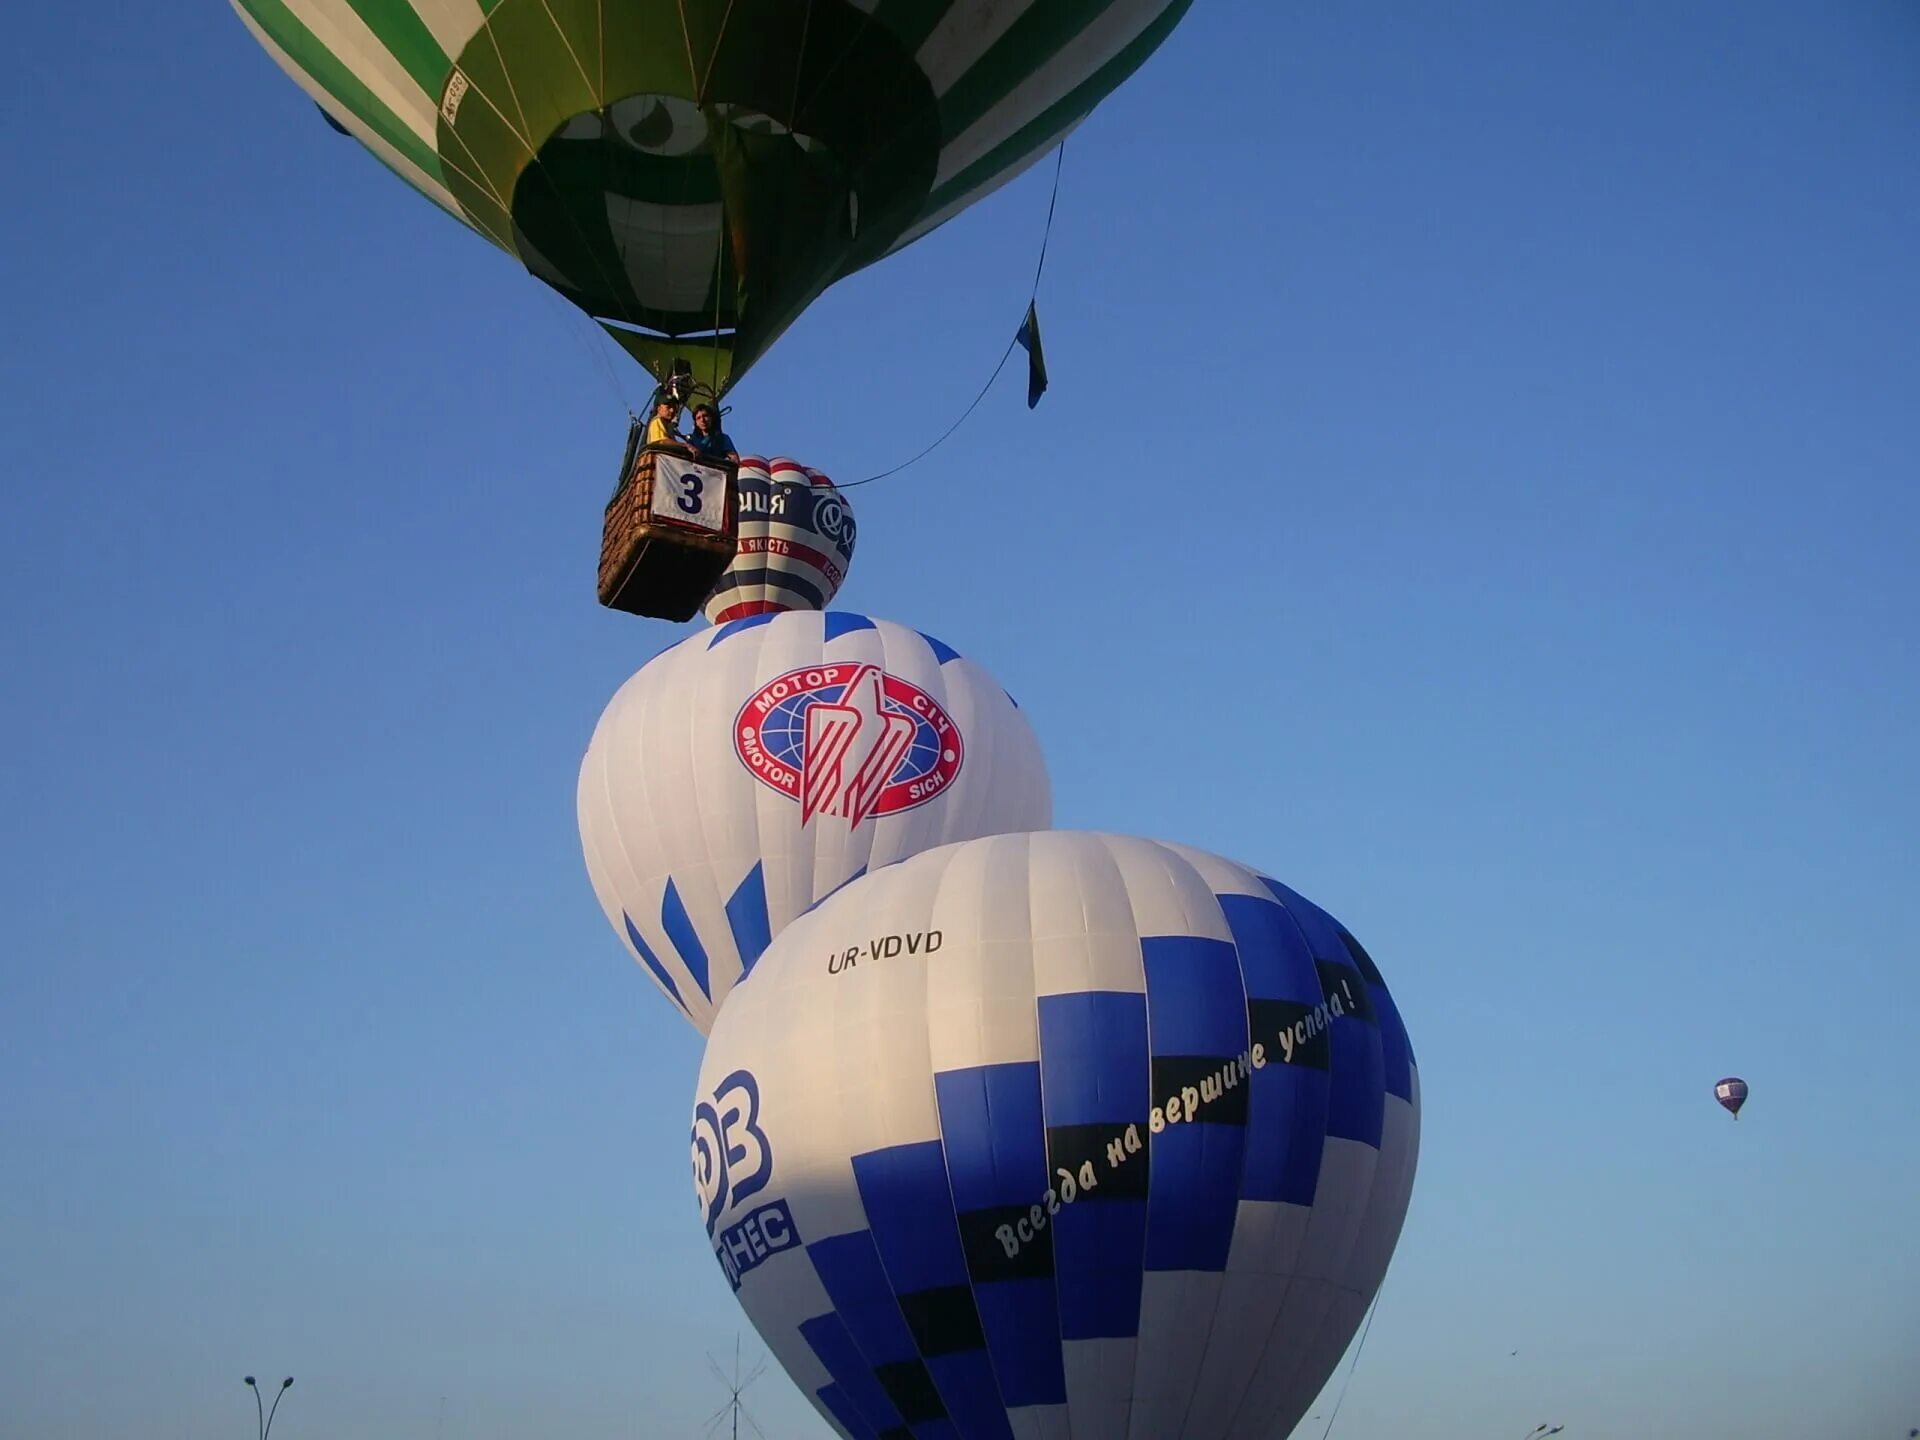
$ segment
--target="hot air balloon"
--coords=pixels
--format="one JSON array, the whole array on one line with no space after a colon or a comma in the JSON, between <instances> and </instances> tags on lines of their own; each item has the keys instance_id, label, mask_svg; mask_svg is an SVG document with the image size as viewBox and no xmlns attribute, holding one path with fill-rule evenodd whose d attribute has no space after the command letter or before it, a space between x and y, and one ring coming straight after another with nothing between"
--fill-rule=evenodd
<instances>
[{"instance_id":1,"label":"hot air balloon","mask_svg":"<svg viewBox=\"0 0 1920 1440\"><path fill-rule=\"evenodd\" d=\"M1037 739L1025 716L988 672L940 641L891 622L844 612L795 611L754 616L695 634L652 660L622 686L604 711L583 759L578 786L579 828L589 876L608 920L670 1001L704 1033L736 980L795 916L860 873L950 841L1051 824L1050 784Z\"/></svg>"},{"instance_id":2,"label":"hot air balloon","mask_svg":"<svg viewBox=\"0 0 1920 1440\"><path fill-rule=\"evenodd\" d=\"M845 1437L1285 1437L1332 1372L1384 1276L1408 1205L1418 1147L1419 1084L1405 1028L1372 959L1338 922L1282 884L1203 851L1118 836L1051 832L991 837L939 848L862 877L792 924L763 954L714 1022L698 1081L690 1145L697 1198L720 1268L765 1342L836 1432Z\"/></svg>"},{"instance_id":3,"label":"hot air balloon","mask_svg":"<svg viewBox=\"0 0 1920 1440\"><path fill-rule=\"evenodd\" d=\"M664 382L676 357L690 357L686 375L710 393L723 394L827 286L925 234L1041 157L1147 58L1187 10L1190 0L1091 0L1035 8L1029 0L931 0L903 5L847 0L414 0L232 0L254 37L339 127L349 132L410 184L596 319Z\"/></svg>"},{"instance_id":4,"label":"hot air balloon","mask_svg":"<svg viewBox=\"0 0 1920 1440\"><path fill-rule=\"evenodd\" d=\"M824 609L838 591L852 560L857 531L849 502L827 476L787 458L743 457L738 465L738 552L703 608L708 621L716 625L758 614L795 609Z\"/></svg>"},{"instance_id":5,"label":"hot air balloon","mask_svg":"<svg viewBox=\"0 0 1920 1440\"><path fill-rule=\"evenodd\" d=\"M1746 1101L1749 1092L1747 1082L1737 1077L1728 1077L1717 1082L1714 1088L1716 1101L1737 1119L1740 1110Z\"/></svg>"}]
</instances>

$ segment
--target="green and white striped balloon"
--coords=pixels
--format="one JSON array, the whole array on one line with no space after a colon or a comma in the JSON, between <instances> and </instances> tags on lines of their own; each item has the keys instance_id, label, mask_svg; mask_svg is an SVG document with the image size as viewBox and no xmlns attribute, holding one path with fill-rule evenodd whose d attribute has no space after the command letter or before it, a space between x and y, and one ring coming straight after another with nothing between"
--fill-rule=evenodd
<instances>
[{"instance_id":1,"label":"green and white striped balloon","mask_svg":"<svg viewBox=\"0 0 1920 1440\"><path fill-rule=\"evenodd\" d=\"M696 356L699 378L726 389L828 285L919 237L1036 161L1148 57L1192 0L231 0L257 40L333 119L406 180L600 321L655 372L670 354Z\"/></svg>"}]
</instances>

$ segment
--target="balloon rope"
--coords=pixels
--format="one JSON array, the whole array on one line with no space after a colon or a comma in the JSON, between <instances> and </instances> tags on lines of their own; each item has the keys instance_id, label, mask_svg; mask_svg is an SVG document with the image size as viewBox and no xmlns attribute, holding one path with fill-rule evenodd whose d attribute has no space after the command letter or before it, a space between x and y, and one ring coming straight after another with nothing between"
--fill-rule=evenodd
<instances>
[{"instance_id":1,"label":"balloon rope","mask_svg":"<svg viewBox=\"0 0 1920 1440\"><path fill-rule=\"evenodd\" d=\"M1326 1440L1330 1434L1346 1395L1378 1309L1380 1295L1384 1292L1384 1279L1375 1294L1346 1378L1322 1436L1322 1440Z\"/></svg>"},{"instance_id":2,"label":"balloon rope","mask_svg":"<svg viewBox=\"0 0 1920 1440\"><path fill-rule=\"evenodd\" d=\"M836 488L844 490L875 482L895 475L918 463L952 436L971 415L991 389L1019 342L1017 331L979 392L955 421L935 440L911 458L887 470L858 480L837 484ZM1056 150L1056 169L1028 309L1035 302L1043 271L1056 207L1064 155L1064 139Z\"/></svg>"}]
</instances>

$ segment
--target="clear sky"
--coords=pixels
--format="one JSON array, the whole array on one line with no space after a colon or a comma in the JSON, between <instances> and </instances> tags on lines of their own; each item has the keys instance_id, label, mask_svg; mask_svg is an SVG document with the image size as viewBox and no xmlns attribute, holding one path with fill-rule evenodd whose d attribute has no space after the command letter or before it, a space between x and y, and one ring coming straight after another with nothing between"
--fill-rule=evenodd
<instances>
[{"instance_id":1,"label":"clear sky","mask_svg":"<svg viewBox=\"0 0 1920 1440\"><path fill-rule=\"evenodd\" d=\"M1411 1216L1334 1436L1466 1440L1564 1421L1568 1437L1900 1437L1920 1421L1920 1132L1911 1085L1920 999L1920 498L1920 14L1911 3L1199 3L1169 44L1069 142L1041 303L1055 386L1033 415L1009 373L955 438L909 473L856 492L861 544L844 603L932 631L992 668L1033 716L1051 760L1059 822L1189 841L1271 869L1351 924L1392 983L1422 1062L1426 1135ZM699 1045L624 956L589 892L573 821L574 770L608 695L679 631L593 604L598 519L624 440L624 404L588 323L331 132L222 5L33 5L7 22L0 640L0 1434L23 1440L252 1434L242 1374L299 1377L274 1430L287 1439L693 1435L725 1398L706 1365L744 1329L691 1203L684 1136ZM819 302L738 392L730 432L848 479L894 464L939 434L980 386L1022 313L1048 197L1049 165ZM827 1433L777 1372L749 1393L770 1438ZM1709 1093L1730 1072L1754 1087L1737 1125Z\"/></svg>"}]
</instances>

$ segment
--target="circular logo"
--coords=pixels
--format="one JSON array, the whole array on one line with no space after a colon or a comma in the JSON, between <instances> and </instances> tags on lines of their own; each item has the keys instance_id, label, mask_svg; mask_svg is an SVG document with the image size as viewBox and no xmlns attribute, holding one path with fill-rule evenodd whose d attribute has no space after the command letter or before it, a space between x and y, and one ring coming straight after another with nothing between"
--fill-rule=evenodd
<instances>
[{"instance_id":1,"label":"circular logo","mask_svg":"<svg viewBox=\"0 0 1920 1440\"><path fill-rule=\"evenodd\" d=\"M737 713L733 740L740 759L758 780L801 804L803 825L822 815L840 816L853 824L925 805L952 785L964 761L962 734L942 706L921 688L866 662L837 662L790 671L762 687Z\"/></svg>"}]
</instances>

